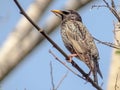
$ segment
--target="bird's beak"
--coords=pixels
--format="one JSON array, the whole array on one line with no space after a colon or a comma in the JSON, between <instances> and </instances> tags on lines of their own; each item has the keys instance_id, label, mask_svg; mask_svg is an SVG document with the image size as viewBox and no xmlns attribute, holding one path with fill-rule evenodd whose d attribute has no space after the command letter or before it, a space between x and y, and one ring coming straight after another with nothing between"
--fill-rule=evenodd
<instances>
[{"instance_id":1,"label":"bird's beak","mask_svg":"<svg viewBox=\"0 0 120 90\"><path fill-rule=\"evenodd\" d=\"M55 13L53 14L58 14L62 15L64 13L60 10L51 10L51 12Z\"/></svg>"}]
</instances>

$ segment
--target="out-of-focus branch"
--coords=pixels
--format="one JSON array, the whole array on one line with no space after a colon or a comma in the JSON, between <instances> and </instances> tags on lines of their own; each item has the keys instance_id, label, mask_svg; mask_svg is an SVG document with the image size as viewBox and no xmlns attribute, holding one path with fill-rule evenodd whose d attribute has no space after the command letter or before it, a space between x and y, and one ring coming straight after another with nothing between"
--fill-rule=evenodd
<instances>
[{"instance_id":1,"label":"out-of-focus branch","mask_svg":"<svg viewBox=\"0 0 120 90\"><path fill-rule=\"evenodd\" d=\"M32 33L30 33L33 27L31 25L24 17L22 17L16 27L14 31L10 34L8 38L1 48L0 53L0 82L6 74L10 71L21 61L23 57L25 57L28 52L30 52L29 46L30 47L35 46L35 42L34 44L32 40L31 42L28 38L31 34ZM40 17L43 13L47 7L51 2L53 0L34 0L36 1L32 3L34 4L31 4L27 11L27 12L31 18L32 18L34 22L38 22L38 21ZM27 41L25 43L21 43L24 41L24 38L27 38ZM32 38L30 39L35 41L33 36ZM28 45L27 42L31 43L33 43ZM36 13L37 11L37 15ZM29 47L26 47L27 46Z\"/></svg>"},{"instance_id":2,"label":"out-of-focus branch","mask_svg":"<svg viewBox=\"0 0 120 90\"><path fill-rule=\"evenodd\" d=\"M120 67L116 77L115 86L115 90L119 89L120 87L118 84L118 82L120 79Z\"/></svg>"},{"instance_id":3,"label":"out-of-focus branch","mask_svg":"<svg viewBox=\"0 0 120 90\"><path fill-rule=\"evenodd\" d=\"M118 50L120 50L119 48L113 48L112 57L110 68L108 80L107 90L117 90L118 87L115 86L120 86L120 80L118 80L117 81L116 83L116 78L118 79L117 76L116 75L118 74L120 66L120 55L115 52ZM114 38L115 36L114 40L115 44L119 47L120 47L120 43L119 45L120 39L120 15L119 15L117 10L116 10L114 1L112 0L111 1L111 7L106 0L103 0L107 7L115 17L116 17L118 21L114 26L114 36L115 34Z\"/></svg>"},{"instance_id":4,"label":"out-of-focus branch","mask_svg":"<svg viewBox=\"0 0 120 90\"><path fill-rule=\"evenodd\" d=\"M118 47L119 46L120 48L120 41L118 37L117 39L117 33L119 33L120 31L119 26L120 28L119 24L115 24L114 22L114 30L113 31L114 35L114 39ZM117 31L117 29L118 29L118 30Z\"/></svg>"},{"instance_id":5,"label":"out-of-focus branch","mask_svg":"<svg viewBox=\"0 0 120 90\"><path fill-rule=\"evenodd\" d=\"M71 10L69 9L77 10L81 8L83 6L87 4L92 1L95 1L93 0L68 0L65 4L65 6L63 6L63 9L66 9ZM60 19L55 16L56 15L51 15L51 17L50 15L46 21L45 25L43 25L44 30L48 31L47 30L53 31L52 30L56 29L56 26L57 28L60 23ZM52 20L52 24L51 22Z\"/></svg>"},{"instance_id":6,"label":"out-of-focus branch","mask_svg":"<svg viewBox=\"0 0 120 90\"><path fill-rule=\"evenodd\" d=\"M64 7L66 9L71 10L69 9L77 10L88 3L92 1L95 1L93 0L68 0L70 1L66 3Z\"/></svg>"}]
</instances>

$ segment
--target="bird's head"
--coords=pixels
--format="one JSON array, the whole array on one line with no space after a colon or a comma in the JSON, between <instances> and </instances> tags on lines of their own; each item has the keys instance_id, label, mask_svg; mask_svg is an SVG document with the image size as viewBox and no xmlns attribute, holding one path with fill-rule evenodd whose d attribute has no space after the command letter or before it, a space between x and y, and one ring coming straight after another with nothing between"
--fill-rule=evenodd
<instances>
[{"instance_id":1,"label":"bird's head","mask_svg":"<svg viewBox=\"0 0 120 90\"><path fill-rule=\"evenodd\" d=\"M74 10L68 10L64 11L60 10L52 10L52 12L63 20L67 19L68 20L75 20L83 22L82 21L82 20L79 14Z\"/></svg>"}]
</instances>

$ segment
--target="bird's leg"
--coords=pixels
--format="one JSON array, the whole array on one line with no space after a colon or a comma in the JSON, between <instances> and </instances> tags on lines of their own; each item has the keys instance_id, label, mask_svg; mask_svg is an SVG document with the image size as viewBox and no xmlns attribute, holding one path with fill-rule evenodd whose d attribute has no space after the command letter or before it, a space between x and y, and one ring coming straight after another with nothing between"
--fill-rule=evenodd
<instances>
[{"instance_id":1,"label":"bird's leg","mask_svg":"<svg viewBox=\"0 0 120 90\"><path fill-rule=\"evenodd\" d=\"M77 54L70 54L68 57L68 62L72 62L72 58L78 56Z\"/></svg>"}]
</instances>

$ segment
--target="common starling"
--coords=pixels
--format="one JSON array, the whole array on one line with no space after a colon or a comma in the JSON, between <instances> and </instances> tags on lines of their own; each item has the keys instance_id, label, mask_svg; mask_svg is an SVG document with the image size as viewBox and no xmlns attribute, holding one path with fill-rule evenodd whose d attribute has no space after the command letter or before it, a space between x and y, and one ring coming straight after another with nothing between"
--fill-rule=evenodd
<instances>
[{"instance_id":1,"label":"common starling","mask_svg":"<svg viewBox=\"0 0 120 90\"><path fill-rule=\"evenodd\" d=\"M53 10L51 11L62 19L61 24L61 33L62 39L66 48L71 52L71 56L75 56L82 61L89 67L90 71L91 72L93 73L94 81L95 82L98 84L97 73L99 74L101 78L103 78L101 72L99 68L99 62L98 64L99 55L98 51L92 36L88 31L86 27L84 26L86 25L83 25L81 16L75 11L73 10L68 10L64 11L60 10Z\"/></svg>"}]
</instances>

